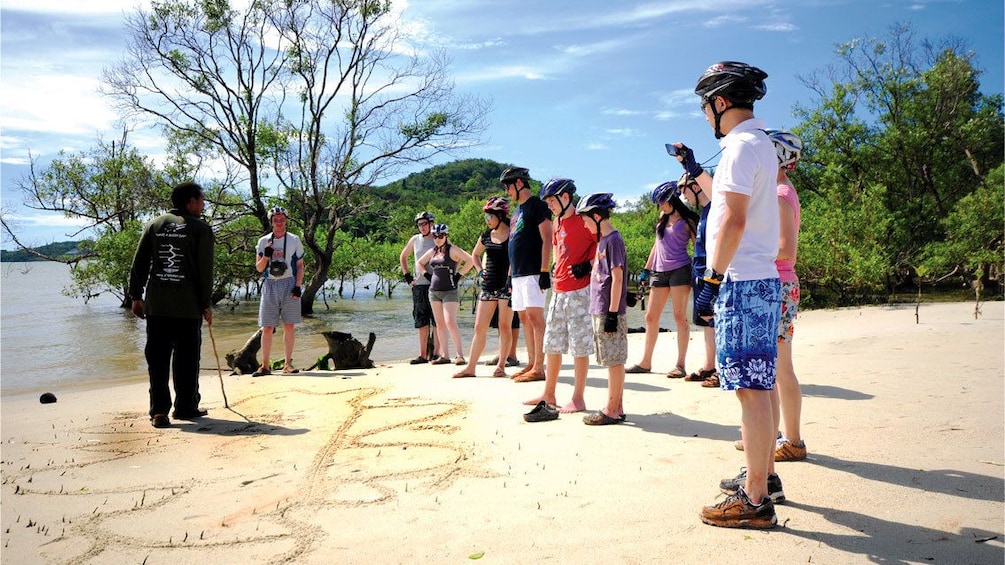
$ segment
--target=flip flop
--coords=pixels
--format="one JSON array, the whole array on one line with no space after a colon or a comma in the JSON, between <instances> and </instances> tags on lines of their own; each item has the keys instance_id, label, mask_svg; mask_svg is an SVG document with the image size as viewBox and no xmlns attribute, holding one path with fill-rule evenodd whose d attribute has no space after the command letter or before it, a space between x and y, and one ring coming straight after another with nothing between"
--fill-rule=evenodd
<instances>
[{"instance_id":1,"label":"flip flop","mask_svg":"<svg viewBox=\"0 0 1005 565\"><path fill-rule=\"evenodd\" d=\"M557 420L559 417L559 413L557 407L550 406L547 402L542 400L529 412L523 415L524 420L531 423Z\"/></svg>"},{"instance_id":2,"label":"flip flop","mask_svg":"<svg viewBox=\"0 0 1005 565\"><path fill-rule=\"evenodd\" d=\"M677 378L682 378L688 376L683 367L678 366L674 368L674 369L667 373L667 377L676 379Z\"/></svg>"},{"instance_id":3,"label":"flip flop","mask_svg":"<svg viewBox=\"0 0 1005 565\"><path fill-rule=\"evenodd\" d=\"M471 373L467 373L462 371L462 372L455 373L455 374L451 377L456 379L463 378L472 378L476 377L476 374Z\"/></svg>"},{"instance_id":4,"label":"flip flop","mask_svg":"<svg viewBox=\"0 0 1005 565\"><path fill-rule=\"evenodd\" d=\"M492 377L495 378L503 378L507 377L505 370L501 368L498 368L493 372Z\"/></svg>"},{"instance_id":5,"label":"flip flop","mask_svg":"<svg viewBox=\"0 0 1005 565\"><path fill-rule=\"evenodd\" d=\"M620 424L625 421L626 417L624 416L617 418L613 418L598 410L597 412L584 416L583 421L585 425L613 425Z\"/></svg>"}]
</instances>

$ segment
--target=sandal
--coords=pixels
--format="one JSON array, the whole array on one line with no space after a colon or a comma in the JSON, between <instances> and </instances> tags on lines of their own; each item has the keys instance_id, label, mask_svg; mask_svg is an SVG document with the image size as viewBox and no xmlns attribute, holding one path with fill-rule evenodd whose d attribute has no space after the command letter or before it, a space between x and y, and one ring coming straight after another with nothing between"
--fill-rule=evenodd
<instances>
[{"instance_id":1,"label":"sandal","mask_svg":"<svg viewBox=\"0 0 1005 565\"><path fill-rule=\"evenodd\" d=\"M692 382L703 382L707 378L712 375L716 373L716 369L715 368L707 370L702 369L697 372L690 374L684 378L685 381Z\"/></svg>"},{"instance_id":2,"label":"sandal","mask_svg":"<svg viewBox=\"0 0 1005 565\"><path fill-rule=\"evenodd\" d=\"M625 421L622 417L616 418L611 417L599 410L597 412L584 416L583 421L585 425L611 425L620 424Z\"/></svg>"},{"instance_id":3,"label":"sandal","mask_svg":"<svg viewBox=\"0 0 1005 565\"><path fill-rule=\"evenodd\" d=\"M639 374L647 374L652 372L650 368L645 368L637 364L636 364L625 370L626 373Z\"/></svg>"},{"instance_id":4,"label":"sandal","mask_svg":"<svg viewBox=\"0 0 1005 565\"><path fill-rule=\"evenodd\" d=\"M701 385L702 387L709 388L720 388L720 381L718 372L717 371L705 378Z\"/></svg>"},{"instance_id":5,"label":"sandal","mask_svg":"<svg viewBox=\"0 0 1005 565\"><path fill-rule=\"evenodd\" d=\"M458 379L461 378L472 378L476 377L476 374L472 373L468 373L463 371L453 374L452 378Z\"/></svg>"},{"instance_id":6,"label":"sandal","mask_svg":"<svg viewBox=\"0 0 1005 565\"><path fill-rule=\"evenodd\" d=\"M503 378L507 377L507 375L504 369L500 368L496 368L492 375L493 378Z\"/></svg>"},{"instance_id":7,"label":"sandal","mask_svg":"<svg viewBox=\"0 0 1005 565\"><path fill-rule=\"evenodd\" d=\"M282 374L296 374L300 372L300 370L291 365L287 365L282 369Z\"/></svg>"},{"instance_id":8,"label":"sandal","mask_svg":"<svg viewBox=\"0 0 1005 565\"><path fill-rule=\"evenodd\" d=\"M687 376L687 374L683 367L677 365L674 369L667 373L667 377L676 379L677 378L683 378Z\"/></svg>"}]
</instances>

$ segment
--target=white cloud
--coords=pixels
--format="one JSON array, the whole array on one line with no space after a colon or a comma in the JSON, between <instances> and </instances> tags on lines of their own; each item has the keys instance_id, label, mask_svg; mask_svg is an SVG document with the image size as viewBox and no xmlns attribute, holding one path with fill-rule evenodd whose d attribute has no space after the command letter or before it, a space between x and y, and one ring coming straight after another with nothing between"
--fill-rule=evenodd
<instances>
[{"instance_id":1,"label":"white cloud","mask_svg":"<svg viewBox=\"0 0 1005 565\"><path fill-rule=\"evenodd\" d=\"M566 45L555 46L561 53L575 57L583 57L614 51L625 45L627 41L619 40L609 40L586 44Z\"/></svg>"},{"instance_id":2,"label":"white cloud","mask_svg":"<svg viewBox=\"0 0 1005 565\"><path fill-rule=\"evenodd\" d=\"M76 15L118 14L124 11L130 11L140 5L149 6L148 0L63 0L3 0L3 10L13 10L42 13L54 13Z\"/></svg>"},{"instance_id":3,"label":"white cloud","mask_svg":"<svg viewBox=\"0 0 1005 565\"><path fill-rule=\"evenodd\" d=\"M20 224L28 224L29 227L44 228L52 228L71 227L76 228L88 226L91 222L87 219L75 217L67 217L62 215L52 214L13 214L8 218Z\"/></svg>"},{"instance_id":4,"label":"white cloud","mask_svg":"<svg viewBox=\"0 0 1005 565\"><path fill-rule=\"evenodd\" d=\"M607 129L606 132L610 134L625 137L637 137L643 134L638 130L630 128L619 128L617 129Z\"/></svg>"},{"instance_id":5,"label":"white cloud","mask_svg":"<svg viewBox=\"0 0 1005 565\"><path fill-rule=\"evenodd\" d=\"M754 26L754 28L766 31L787 32L797 31L797 26L787 22L776 22L778 23L773 23Z\"/></svg>"},{"instance_id":6,"label":"white cloud","mask_svg":"<svg viewBox=\"0 0 1005 565\"><path fill-rule=\"evenodd\" d=\"M604 150L608 149L608 146L602 143L598 142L592 142L587 144L586 149L591 151L595 151Z\"/></svg>"},{"instance_id":7,"label":"white cloud","mask_svg":"<svg viewBox=\"0 0 1005 565\"><path fill-rule=\"evenodd\" d=\"M739 16L727 15L719 16L706 21L703 25L708 28L713 28L722 27L728 25L739 24L747 21L747 18Z\"/></svg>"},{"instance_id":8,"label":"white cloud","mask_svg":"<svg viewBox=\"0 0 1005 565\"><path fill-rule=\"evenodd\" d=\"M513 65L509 66L485 67L470 72L457 74L454 79L460 83L467 83L500 80L519 78L530 80L546 80L550 79L546 71L523 65Z\"/></svg>"},{"instance_id":9,"label":"white cloud","mask_svg":"<svg viewBox=\"0 0 1005 565\"><path fill-rule=\"evenodd\" d=\"M602 109L602 113L607 115L624 116L631 116L644 115L645 112L636 110L632 110L623 108L608 108L603 110Z\"/></svg>"}]
</instances>

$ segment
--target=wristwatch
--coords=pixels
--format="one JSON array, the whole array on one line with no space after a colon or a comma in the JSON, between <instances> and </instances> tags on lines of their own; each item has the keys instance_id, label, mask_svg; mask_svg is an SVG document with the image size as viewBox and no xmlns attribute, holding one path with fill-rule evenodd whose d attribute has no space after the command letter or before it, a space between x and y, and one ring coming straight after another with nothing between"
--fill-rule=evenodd
<instances>
[{"instance_id":1,"label":"wristwatch","mask_svg":"<svg viewBox=\"0 0 1005 565\"><path fill-rule=\"evenodd\" d=\"M705 271L703 277L705 281L713 283L718 284L722 282L724 278L723 274L719 273L709 266Z\"/></svg>"}]
</instances>

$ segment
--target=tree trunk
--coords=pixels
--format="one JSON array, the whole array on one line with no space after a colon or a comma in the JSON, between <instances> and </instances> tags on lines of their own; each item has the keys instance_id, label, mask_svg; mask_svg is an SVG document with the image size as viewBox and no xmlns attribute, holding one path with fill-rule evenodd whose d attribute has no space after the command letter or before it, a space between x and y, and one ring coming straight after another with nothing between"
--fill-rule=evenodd
<instances>
[{"instance_id":1,"label":"tree trunk","mask_svg":"<svg viewBox=\"0 0 1005 565\"><path fill-rule=\"evenodd\" d=\"M258 360L257 355L261 346L262 329L260 327L248 340L241 349L235 350L225 354L227 365L234 371L230 374L250 374L256 371L261 365Z\"/></svg>"},{"instance_id":2,"label":"tree trunk","mask_svg":"<svg viewBox=\"0 0 1005 565\"><path fill-rule=\"evenodd\" d=\"M375 367L369 357L376 339L374 332L369 333L368 343L365 347L350 334L336 331L331 331L321 333L329 345L329 352L317 361L319 362L306 370L318 369L329 370L329 360L335 365L332 370L345 369L367 369Z\"/></svg>"}]
</instances>

